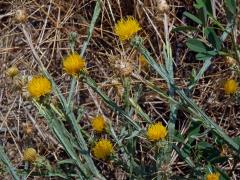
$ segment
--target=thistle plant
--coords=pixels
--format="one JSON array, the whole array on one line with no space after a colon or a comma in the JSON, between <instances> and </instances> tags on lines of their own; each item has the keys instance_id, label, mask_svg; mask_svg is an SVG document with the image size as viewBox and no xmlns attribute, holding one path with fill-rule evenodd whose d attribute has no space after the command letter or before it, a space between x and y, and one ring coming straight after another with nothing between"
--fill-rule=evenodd
<instances>
[{"instance_id":1,"label":"thistle plant","mask_svg":"<svg viewBox=\"0 0 240 180\"><path fill-rule=\"evenodd\" d=\"M192 97L194 89L212 63L213 59L217 56L228 54L221 48L228 35L234 34L235 23L229 20L225 31L214 17L207 2L199 0L195 5L199 12L205 11L207 16L202 19L186 12L185 16L202 25L204 41L190 36L187 42L188 48L196 53L196 58L203 61L201 68L194 73L185 87L176 84L175 62L170 37L171 30L168 16L166 12L170 8L166 2L157 4L162 14L164 38L161 39L162 46L160 52L163 60L160 64L146 46L143 28L136 18L129 16L118 19L112 29L112 33L116 35L117 44L122 46L119 53L125 57L132 57L127 49L131 49L132 54L136 54L141 71L135 71L133 62L126 58L121 59L117 54L109 57L114 65L113 74L118 79L114 85L115 89L121 86L120 103L115 102L105 90L88 72L88 58L86 54L94 29L102 8L102 1L97 0L95 6L91 21L89 25L87 35L80 52L75 49L77 34L73 32L69 34L69 52L62 60L62 68L63 76L67 76L71 81L67 91L63 92L56 82L50 70L45 67L31 40L27 27L21 23L21 29L31 50L39 69L38 75L33 75L27 85L27 90L35 107L38 111L38 116L43 117L52 133L60 145L66 156L53 168L48 160L38 154L35 148L25 148L23 152L23 159L25 167L24 172L16 171L0 145L0 158L14 179L26 178L26 172L32 167L42 170L49 176L56 176L65 179L107 179L101 168L107 166L121 168L129 179L169 179L174 178L173 167L174 158L178 158L185 162L191 173L187 178L214 180L228 177L224 170L218 167L216 162L225 159L221 157L221 152L215 147L226 146L231 150L231 156L236 159L235 165L240 157L239 152L240 148L237 140L229 137L219 125L205 113ZM83 84L86 89L97 97L94 101L96 105L100 101L104 103L104 107L112 114L106 113L98 106L98 112L87 122L83 121L86 112L82 105L77 105L75 96L80 93L78 89L78 82ZM150 91L167 104L167 114L162 118L153 118L140 101L144 90ZM226 80L222 89L230 97L234 97L238 92L238 77ZM143 71L150 72L147 76L155 75L162 80L167 89L161 89L157 83L140 75ZM177 123L181 123L180 113L184 115L188 121L188 128L183 134L177 127ZM226 1L226 7L233 19L237 16L233 6L233 1ZM214 22L223 33L219 36L216 29L207 27L207 22ZM235 58L239 60L239 49L235 47L237 42L233 42ZM8 69L8 75L13 78L18 72L14 69ZM205 142L206 137L211 132L213 141ZM60 165L69 166L70 172L62 169ZM182 32L183 27L174 30ZM32 131L31 127L27 134L31 135Z\"/></svg>"}]
</instances>

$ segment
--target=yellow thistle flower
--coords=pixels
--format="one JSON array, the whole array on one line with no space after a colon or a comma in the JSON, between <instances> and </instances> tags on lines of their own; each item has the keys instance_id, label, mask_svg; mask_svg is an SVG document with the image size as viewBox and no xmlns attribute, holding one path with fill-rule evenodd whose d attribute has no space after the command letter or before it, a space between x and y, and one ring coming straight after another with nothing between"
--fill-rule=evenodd
<instances>
[{"instance_id":1,"label":"yellow thistle flower","mask_svg":"<svg viewBox=\"0 0 240 180\"><path fill-rule=\"evenodd\" d=\"M224 85L224 90L226 94L232 94L236 93L238 85L236 81L232 79L228 80L227 80Z\"/></svg>"},{"instance_id":2,"label":"yellow thistle flower","mask_svg":"<svg viewBox=\"0 0 240 180\"><path fill-rule=\"evenodd\" d=\"M34 76L31 81L28 82L27 88L29 93L31 97L36 98L38 98L45 95L50 93L52 88L51 86L51 82L46 78L42 76Z\"/></svg>"},{"instance_id":3,"label":"yellow thistle flower","mask_svg":"<svg viewBox=\"0 0 240 180\"><path fill-rule=\"evenodd\" d=\"M147 132L147 138L151 141L160 141L158 140L163 139L165 138L167 134L167 130L166 127L163 126L162 123L159 122L157 123L152 124L148 127Z\"/></svg>"},{"instance_id":4,"label":"yellow thistle flower","mask_svg":"<svg viewBox=\"0 0 240 180\"><path fill-rule=\"evenodd\" d=\"M111 142L107 139L100 139L93 148L92 151L93 151L93 155L98 159L100 159L105 160L113 151L113 146Z\"/></svg>"},{"instance_id":5,"label":"yellow thistle flower","mask_svg":"<svg viewBox=\"0 0 240 180\"><path fill-rule=\"evenodd\" d=\"M119 37L120 41L123 41L131 39L133 36L134 35L140 30L141 30L140 24L139 24L137 20L132 17L126 17L128 18L123 18L118 21L115 26L114 29L115 34Z\"/></svg>"},{"instance_id":6,"label":"yellow thistle flower","mask_svg":"<svg viewBox=\"0 0 240 180\"><path fill-rule=\"evenodd\" d=\"M211 173L206 176L206 180L219 180L220 178L220 174L218 173Z\"/></svg>"},{"instance_id":7,"label":"yellow thistle flower","mask_svg":"<svg viewBox=\"0 0 240 180\"><path fill-rule=\"evenodd\" d=\"M6 75L13 78L14 77L19 74L19 71L17 67L15 66L13 66L9 68L6 70Z\"/></svg>"},{"instance_id":8,"label":"yellow thistle flower","mask_svg":"<svg viewBox=\"0 0 240 180\"><path fill-rule=\"evenodd\" d=\"M23 155L23 160L33 162L37 159L38 155L35 149L33 148L28 148L24 150Z\"/></svg>"},{"instance_id":9,"label":"yellow thistle flower","mask_svg":"<svg viewBox=\"0 0 240 180\"><path fill-rule=\"evenodd\" d=\"M94 118L93 118L91 122L93 129L99 133L100 133L104 130L105 126L105 121L103 116L101 115L98 116Z\"/></svg>"},{"instance_id":10,"label":"yellow thistle flower","mask_svg":"<svg viewBox=\"0 0 240 180\"><path fill-rule=\"evenodd\" d=\"M80 71L84 69L85 67L85 61L79 54L75 53L68 55L63 61L63 68L66 72L67 74L72 75L78 75Z\"/></svg>"}]
</instances>

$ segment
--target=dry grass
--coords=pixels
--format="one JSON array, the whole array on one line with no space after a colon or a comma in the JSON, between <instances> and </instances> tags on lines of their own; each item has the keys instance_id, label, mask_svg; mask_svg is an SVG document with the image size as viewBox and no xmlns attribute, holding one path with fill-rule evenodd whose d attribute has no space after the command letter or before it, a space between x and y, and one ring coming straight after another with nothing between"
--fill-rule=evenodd
<instances>
[{"instance_id":1,"label":"dry grass","mask_svg":"<svg viewBox=\"0 0 240 180\"><path fill-rule=\"evenodd\" d=\"M29 33L32 43L42 62L55 79L61 90L64 94L68 92L70 79L62 70L62 59L70 50L68 43L68 34L75 31L78 35L75 50L79 52L86 37L87 28L90 22L94 7L95 1L84 0L68 1L61 0L9 1L0 1L0 73L0 138L10 159L17 168L23 168L22 155L23 149L28 146L33 146L54 165L58 161L66 157L61 147L49 130L45 120L39 117L36 110L27 98L25 89L15 90L20 80L12 79L6 76L5 71L9 66L16 65L20 70L21 76L29 76L40 73L32 51L22 30L23 28ZM134 67L135 73L157 84L163 89L167 90L166 86L152 70L140 73L137 63L138 53L130 46L124 49L122 45L118 43L117 37L112 33L115 22L121 17L132 15L138 19L143 28L141 35L145 38L144 43L154 58L161 63L163 58L161 53L163 34L163 27L162 16L158 11L155 0L132 0L128 1L114 0L104 0L102 12L96 26L85 57L87 61L89 75L95 79L108 95L114 99L118 104L122 103L118 91L114 82L118 82L118 76L112 68L111 59L112 55L135 62ZM224 80L231 77L232 73L222 57L218 57L214 62L200 81L194 92L193 98L197 103L218 125L222 127L229 136L234 137L239 136L240 122L240 106L233 98L224 95L222 87ZM194 59L194 55L185 46L186 36L179 33L171 33L170 37L175 63L175 75L177 84L182 87L186 87L186 83L191 72L192 68L199 69L202 63ZM79 92L76 98L76 106L81 105L86 109L82 120L84 128L89 129L90 118L101 112L117 126L120 122L117 115L108 109L93 91L79 82L77 90ZM168 118L169 113L167 102L155 93L144 91L140 101L142 106L152 119L163 121ZM170 11L168 12L170 24L170 29L184 23L188 23L182 14L185 10L194 11L193 3L189 1L170 1ZM127 174L122 174L121 170L109 165L102 163L99 165L107 179L126 179ZM171 160L174 161L173 170L175 174L183 175L187 174L189 170L177 154L173 152ZM175 127L184 134L189 127L189 120L185 114L180 114ZM23 25L16 22L15 13L19 9L25 9L28 15L28 21ZM23 132L26 123L32 125L33 131L30 137ZM240 164L238 164L233 174L232 179L240 179ZM217 2L216 15L222 17L221 1ZM231 159L224 166L224 170L230 170L233 165ZM131 83L137 84L141 81L133 77ZM6 180L11 178L3 175Z\"/></svg>"}]
</instances>

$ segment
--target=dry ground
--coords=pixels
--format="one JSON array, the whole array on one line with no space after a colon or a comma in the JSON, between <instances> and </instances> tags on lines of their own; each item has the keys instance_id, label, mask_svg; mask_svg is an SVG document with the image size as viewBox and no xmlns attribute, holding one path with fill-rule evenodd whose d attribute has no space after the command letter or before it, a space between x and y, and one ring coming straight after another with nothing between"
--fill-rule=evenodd
<instances>
[{"instance_id":1,"label":"dry ground","mask_svg":"<svg viewBox=\"0 0 240 180\"><path fill-rule=\"evenodd\" d=\"M65 155L56 140L48 129L47 125L43 118L39 118L35 109L26 96L25 89L16 90L20 80L13 80L4 73L9 66L16 65L20 70L21 76L26 77L40 73L31 50L27 43L26 37L22 32L23 25L19 24L14 17L17 9L25 9L28 15L28 19L24 26L25 30L30 33L33 45L41 57L42 61L54 77L63 92L67 92L70 80L62 70L62 59L70 50L68 44L68 34L75 31L78 35L76 45L76 51L80 51L82 44L86 37L86 32L94 9L95 1L91 0L44 0L0 1L0 96L0 139L14 165L19 168L23 168L22 155L23 149L28 146L33 146L53 164L58 160L63 159ZM117 37L112 33L114 24L120 17L131 15L137 18L144 29L140 32L145 39L145 45L156 60L162 62L162 55L160 51L163 32L163 23L154 0L131 0L127 1L121 0L104 0L103 10L96 26L85 57L88 65L88 72L111 97L120 103L120 98L113 86L113 81L117 81L117 76L112 69L109 60L109 55L125 56L120 53L122 48L118 43ZM195 90L193 98L204 111L232 137L238 136L240 127L240 107L234 99L224 95L222 88L223 81L233 75L222 57L217 57ZM175 65L175 75L178 85L185 87L192 68L199 69L202 63L196 60L191 52L185 46L186 36L180 33L171 33L171 40ZM83 105L85 112L83 119L84 125L88 129L89 123L89 118L102 111L117 124L118 119L101 101L94 93L79 82L78 88L79 92L76 98L76 105ZM142 100L142 106L153 119L166 119L169 114L166 102L153 93L145 91ZM169 13L170 29L185 23L191 23L181 14L186 10L194 13L193 1L177 1L169 0L170 9ZM162 80L157 77L153 72L149 71L146 73L142 72L141 76L155 82L164 89L166 87ZM180 159L176 157L174 170L177 174L184 175L187 171L184 164ZM178 119L177 127L180 131L185 132L189 125L186 117L183 113ZM33 133L29 136L23 133L26 123L33 126ZM124 52L131 52L131 60L136 61L138 54L129 47ZM217 16L222 17L221 0L217 5ZM235 172L235 179L240 173L240 165ZM224 168L229 169L232 165L230 161ZM116 174L117 170L112 167L111 172ZM111 179L117 179L116 175L112 175ZM131 83L139 83L136 79ZM136 67L136 72L140 71Z\"/></svg>"}]
</instances>

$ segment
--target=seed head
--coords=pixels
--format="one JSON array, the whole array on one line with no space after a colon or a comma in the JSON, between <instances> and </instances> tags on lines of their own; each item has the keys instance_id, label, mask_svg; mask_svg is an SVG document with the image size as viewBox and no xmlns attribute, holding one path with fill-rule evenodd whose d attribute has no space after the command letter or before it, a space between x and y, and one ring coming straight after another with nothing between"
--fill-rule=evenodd
<instances>
[{"instance_id":1,"label":"seed head","mask_svg":"<svg viewBox=\"0 0 240 180\"><path fill-rule=\"evenodd\" d=\"M17 66L13 66L9 68L6 70L6 75L12 78L19 74L19 68L18 70Z\"/></svg>"}]
</instances>

